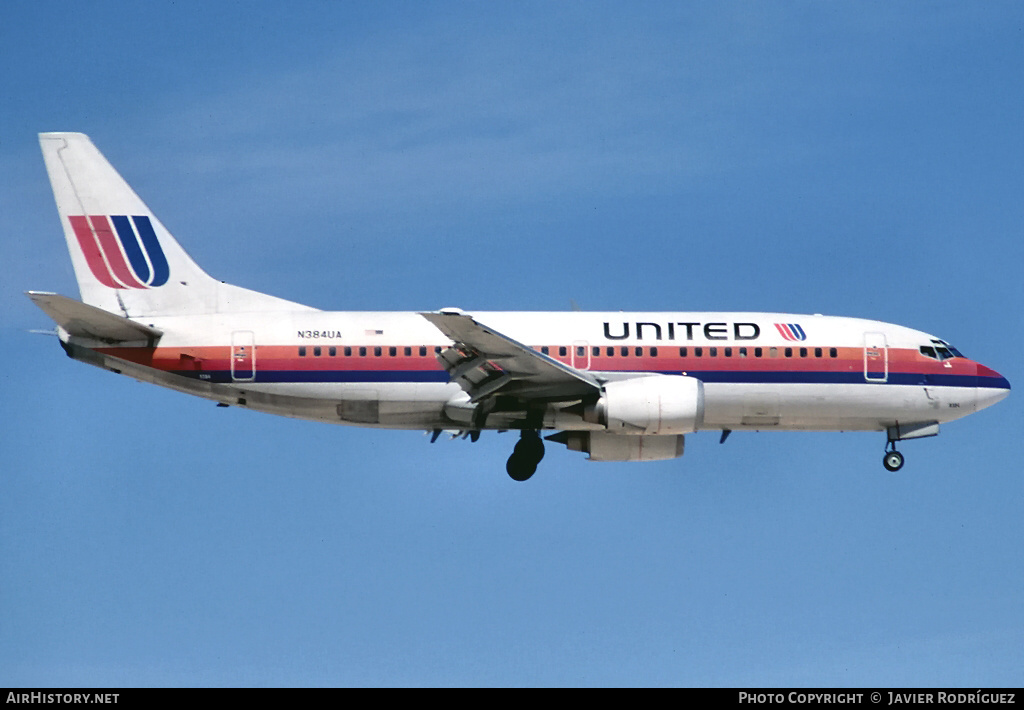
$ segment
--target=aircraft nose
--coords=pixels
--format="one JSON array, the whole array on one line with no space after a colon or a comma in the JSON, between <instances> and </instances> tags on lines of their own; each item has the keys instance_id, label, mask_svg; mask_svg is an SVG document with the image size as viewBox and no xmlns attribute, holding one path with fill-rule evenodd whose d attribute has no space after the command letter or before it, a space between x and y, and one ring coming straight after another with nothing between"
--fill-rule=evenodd
<instances>
[{"instance_id":1,"label":"aircraft nose","mask_svg":"<svg viewBox=\"0 0 1024 710\"><path fill-rule=\"evenodd\" d=\"M1007 379L994 370L978 363L977 368L977 409L981 409L992 405L1002 400L1009 394L1011 387Z\"/></svg>"}]
</instances>

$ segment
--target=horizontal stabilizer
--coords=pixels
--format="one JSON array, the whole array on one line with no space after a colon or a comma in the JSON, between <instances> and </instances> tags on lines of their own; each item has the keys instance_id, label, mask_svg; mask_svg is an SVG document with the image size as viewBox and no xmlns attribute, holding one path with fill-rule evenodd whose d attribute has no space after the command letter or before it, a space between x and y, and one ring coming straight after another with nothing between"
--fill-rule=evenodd
<instances>
[{"instance_id":1,"label":"horizontal stabilizer","mask_svg":"<svg viewBox=\"0 0 1024 710\"><path fill-rule=\"evenodd\" d=\"M162 331L110 312L55 293L29 291L26 295L62 328L71 335L91 338L110 343L138 341L149 341L154 342L161 337Z\"/></svg>"}]
</instances>

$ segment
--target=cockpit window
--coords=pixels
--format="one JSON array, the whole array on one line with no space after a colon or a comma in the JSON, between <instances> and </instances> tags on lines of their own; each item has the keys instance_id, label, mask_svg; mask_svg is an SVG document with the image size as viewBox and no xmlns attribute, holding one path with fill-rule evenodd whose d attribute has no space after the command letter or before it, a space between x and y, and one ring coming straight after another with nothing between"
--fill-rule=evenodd
<instances>
[{"instance_id":1,"label":"cockpit window","mask_svg":"<svg viewBox=\"0 0 1024 710\"><path fill-rule=\"evenodd\" d=\"M931 345L924 345L919 348L921 354L927 357L942 361L956 357L964 357L958 350L944 341L937 339L931 339Z\"/></svg>"}]
</instances>

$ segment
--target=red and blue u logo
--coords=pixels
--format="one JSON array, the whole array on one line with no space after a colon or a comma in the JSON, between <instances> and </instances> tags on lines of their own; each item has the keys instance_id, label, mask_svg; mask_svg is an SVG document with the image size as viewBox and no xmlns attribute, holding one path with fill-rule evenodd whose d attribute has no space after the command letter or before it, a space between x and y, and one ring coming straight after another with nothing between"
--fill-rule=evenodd
<instances>
[{"instance_id":1,"label":"red and blue u logo","mask_svg":"<svg viewBox=\"0 0 1024 710\"><path fill-rule=\"evenodd\" d=\"M118 289L129 288L144 289L162 286L169 279L169 266L148 216L100 215L79 215L68 217L93 276L105 286Z\"/></svg>"},{"instance_id":2,"label":"red and blue u logo","mask_svg":"<svg viewBox=\"0 0 1024 710\"><path fill-rule=\"evenodd\" d=\"M806 334L799 324L791 323L775 323L775 326L783 338L788 341L802 341L806 340Z\"/></svg>"}]
</instances>

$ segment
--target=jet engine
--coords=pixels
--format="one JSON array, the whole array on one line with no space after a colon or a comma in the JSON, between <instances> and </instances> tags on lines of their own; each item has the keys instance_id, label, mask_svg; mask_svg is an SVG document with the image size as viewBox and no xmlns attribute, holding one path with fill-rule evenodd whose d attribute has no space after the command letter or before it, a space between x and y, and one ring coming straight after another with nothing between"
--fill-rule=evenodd
<instances>
[{"instance_id":1,"label":"jet engine","mask_svg":"<svg viewBox=\"0 0 1024 710\"><path fill-rule=\"evenodd\" d=\"M696 431L703 422L704 414L704 391L702 382L694 377L675 375L652 375L608 382L604 386L602 394L596 403L584 408L583 419L589 423L602 425L610 432L621 434L646 435L675 435Z\"/></svg>"}]
</instances>

